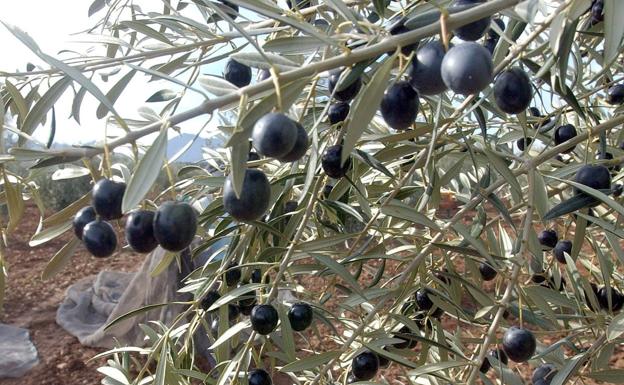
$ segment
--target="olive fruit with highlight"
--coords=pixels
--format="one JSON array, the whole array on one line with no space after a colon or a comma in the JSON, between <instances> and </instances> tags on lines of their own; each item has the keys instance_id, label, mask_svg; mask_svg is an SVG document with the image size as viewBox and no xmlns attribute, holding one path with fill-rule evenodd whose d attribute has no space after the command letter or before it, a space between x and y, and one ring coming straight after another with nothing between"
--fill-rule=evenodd
<instances>
[{"instance_id":1,"label":"olive fruit with highlight","mask_svg":"<svg viewBox=\"0 0 624 385\"><path fill-rule=\"evenodd\" d=\"M308 148L309 142L308 136L303 126L299 122L294 122L297 132L295 143L292 149L286 154L278 158L282 162L293 162L298 160L302 158L305 154Z\"/></svg>"},{"instance_id":2,"label":"olive fruit with highlight","mask_svg":"<svg viewBox=\"0 0 624 385\"><path fill-rule=\"evenodd\" d=\"M577 136L577 132L575 127L571 124L567 124L561 126L556 129L554 135L555 145L558 145L564 143L573 138ZM573 146L567 150L561 151L564 153L568 153L574 150L575 146Z\"/></svg>"},{"instance_id":3,"label":"olive fruit with highlight","mask_svg":"<svg viewBox=\"0 0 624 385\"><path fill-rule=\"evenodd\" d=\"M313 312L312 308L309 304L303 303L294 303L290 308L288 312L288 317L292 330L297 331L303 331L308 328L311 324L313 319Z\"/></svg>"},{"instance_id":4,"label":"olive fruit with highlight","mask_svg":"<svg viewBox=\"0 0 624 385\"><path fill-rule=\"evenodd\" d=\"M447 87L442 78L441 71L442 62L446 52L443 45L440 41L432 41L419 48L413 60L408 73L412 87L417 90L419 94L426 95L435 95L445 91Z\"/></svg>"},{"instance_id":5,"label":"olive fruit with highlight","mask_svg":"<svg viewBox=\"0 0 624 385\"><path fill-rule=\"evenodd\" d=\"M524 151L526 147L527 147L532 143L533 139L529 137L525 138L521 138L516 141L516 144L519 150Z\"/></svg>"},{"instance_id":6,"label":"olive fruit with highlight","mask_svg":"<svg viewBox=\"0 0 624 385\"><path fill-rule=\"evenodd\" d=\"M228 265L228 269L225 273L225 281L227 286L229 287L233 287L237 285L240 281L242 274L241 270L237 263L233 262Z\"/></svg>"},{"instance_id":7,"label":"olive fruit with highlight","mask_svg":"<svg viewBox=\"0 0 624 385\"><path fill-rule=\"evenodd\" d=\"M490 358L498 361L505 365L509 364L508 363L508 357L502 349L498 348L497 349L493 349L488 352L480 368L481 373L486 373L492 366L492 362L490 362Z\"/></svg>"},{"instance_id":8,"label":"olive fruit with highlight","mask_svg":"<svg viewBox=\"0 0 624 385\"><path fill-rule=\"evenodd\" d=\"M481 276L484 281L489 281L494 280L497 275L497 271L487 262L481 262L479 266L479 271Z\"/></svg>"},{"instance_id":9,"label":"olive fruit with highlight","mask_svg":"<svg viewBox=\"0 0 624 385\"><path fill-rule=\"evenodd\" d=\"M601 309L606 310L610 309L614 312L621 310L624 305L624 296L619 291L612 287L610 287L611 299L611 307L609 307L608 294L607 286L603 286L597 291L596 295Z\"/></svg>"},{"instance_id":10,"label":"olive fruit with highlight","mask_svg":"<svg viewBox=\"0 0 624 385\"><path fill-rule=\"evenodd\" d=\"M231 175L227 177L223 191L223 203L226 212L239 221L251 221L259 219L267 210L269 206L271 194L270 184L267 177L262 171L255 169L246 169L243 181L240 197L237 197L233 186Z\"/></svg>"},{"instance_id":11,"label":"olive fruit with highlight","mask_svg":"<svg viewBox=\"0 0 624 385\"><path fill-rule=\"evenodd\" d=\"M353 358L352 363L352 373L355 378L359 381L366 381L374 378L379 368L379 361L378 356L374 353L370 351L364 351Z\"/></svg>"},{"instance_id":12,"label":"olive fruit with highlight","mask_svg":"<svg viewBox=\"0 0 624 385\"><path fill-rule=\"evenodd\" d=\"M615 105L620 105L624 103L624 85L620 84L619 84L609 87L607 91L607 96L606 100L608 104Z\"/></svg>"},{"instance_id":13,"label":"olive fruit with highlight","mask_svg":"<svg viewBox=\"0 0 624 385\"><path fill-rule=\"evenodd\" d=\"M328 110L328 119L330 124L333 125L346 120L350 110L350 105L346 102L339 102L331 104Z\"/></svg>"},{"instance_id":14,"label":"olive fruit with highlight","mask_svg":"<svg viewBox=\"0 0 624 385\"><path fill-rule=\"evenodd\" d=\"M250 317L251 324L253 330L259 334L263 335L267 335L274 331L277 325L279 317L277 311L272 305L264 304L262 305L257 305L252 309Z\"/></svg>"},{"instance_id":15,"label":"olive fruit with highlight","mask_svg":"<svg viewBox=\"0 0 624 385\"><path fill-rule=\"evenodd\" d=\"M94 256L100 258L107 257L113 254L117 246L117 238L113 227L107 222L100 220L96 220L89 223L84 227L82 237L83 242L87 250Z\"/></svg>"},{"instance_id":16,"label":"olive fruit with highlight","mask_svg":"<svg viewBox=\"0 0 624 385\"><path fill-rule=\"evenodd\" d=\"M254 369L248 373L248 385L272 385L272 380L268 372L262 369Z\"/></svg>"},{"instance_id":17,"label":"olive fruit with highlight","mask_svg":"<svg viewBox=\"0 0 624 385\"><path fill-rule=\"evenodd\" d=\"M126 187L126 183L114 181L110 179L101 179L94 185L92 193L92 205L95 211L102 219L107 220L119 219L123 216L122 211L122 203L123 197Z\"/></svg>"},{"instance_id":18,"label":"olive fruit with highlight","mask_svg":"<svg viewBox=\"0 0 624 385\"><path fill-rule=\"evenodd\" d=\"M229 82L239 87L243 87L249 85L251 81L252 76L252 72L250 67L244 64L237 62L236 60L230 59L227 63L225 67L224 74L224 78Z\"/></svg>"},{"instance_id":19,"label":"olive fruit with highlight","mask_svg":"<svg viewBox=\"0 0 624 385\"><path fill-rule=\"evenodd\" d=\"M218 291L214 290L210 290L204 297L201 302L201 308L206 311L221 297Z\"/></svg>"},{"instance_id":20,"label":"olive fruit with highlight","mask_svg":"<svg viewBox=\"0 0 624 385\"><path fill-rule=\"evenodd\" d=\"M92 206L88 206L79 210L74 217L72 223L73 230L75 234L78 239L82 239L84 227L89 223L96 220L96 212Z\"/></svg>"},{"instance_id":21,"label":"olive fruit with highlight","mask_svg":"<svg viewBox=\"0 0 624 385\"><path fill-rule=\"evenodd\" d=\"M394 344L393 346L398 349L412 349L416 347L418 341L410 336L414 335L411 330L408 326L404 326L392 337L403 340L402 342Z\"/></svg>"},{"instance_id":22,"label":"olive fruit with highlight","mask_svg":"<svg viewBox=\"0 0 624 385\"><path fill-rule=\"evenodd\" d=\"M400 21L389 28L389 33L394 36L402 34L410 31L410 29L405 26L404 20L400 20ZM418 47L418 42L401 47L401 52L407 56ZM395 51L391 51L387 53L390 55Z\"/></svg>"},{"instance_id":23,"label":"olive fruit with highlight","mask_svg":"<svg viewBox=\"0 0 624 385\"><path fill-rule=\"evenodd\" d=\"M533 385L550 385L552 381L558 372L555 366L551 364L542 364L533 371L532 376L532 381Z\"/></svg>"},{"instance_id":24,"label":"olive fruit with highlight","mask_svg":"<svg viewBox=\"0 0 624 385\"><path fill-rule=\"evenodd\" d=\"M334 92L334 89L339 85L338 83L340 79L342 71L340 70L334 70L330 72L328 82L329 80L329 89L330 93L333 93L335 99L339 101L348 101L354 98L357 94L361 88L362 84L361 80L359 77L347 86Z\"/></svg>"},{"instance_id":25,"label":"olive fruit with highlight","mask_svg":"<svg viewBox=\"0 0 624 385\"><path fill-rule=\"evenodd\" d=\"M193 208L188 203L168 201L162 204L156 212L153 223L154 231L154 235L160 246L166 250L175 252L181 251L190 245L195 236L197 228L197 216Z\"/></svg>"},{"instance_id":26,"label":"olive fruit with highlight","mask_svg":"<svg viewBox=\"0 0 624 385\"><path fill-rule=\"evenodd\" d=\"M538 235L538 240L540 244L546 248L551 249L555 247L558 241L558 236L557 232L553 229L545 229L547 230L542 230Z\"/></svg>"},{"instance_id":27,"label":"olive fruit with highlight","mask_svg":"<svg viewBox=\"0 0 624 385\"><path fill-rule=\"evenodd\" d=\"M491 55L482 45L472 42L457 45L451 48L446 54L442 62L441 71L442 78L446 86L456 93L464 95L469 95L477 93L484 89L491 83L493 75L493 65Z\"/></svg>"},{"instance_id":28,"label":"olive fruit with highlight","mask_svg":"<svg viewBox=\"0 0 624 385\"><path fill-rule=\"evenodd\" d=\"M352 158L348 157L344 164L341 164L341 160L343 145L335 145L327 148L321 159L322 163L322 167L326 174L331 177L337 179L344 177L351 166L351 159Z\"/></svg>"},{"instance_id":29,"label":"olive fruit with highlight","mask_svg":"<svg viewBox=\"0 0 624 385\"><path fill-rule=\"evenodd\" d=\"M391 127L397 130L403 130L409 128L415 121L417 114L419 105L418 94L408 82L404 81L398 81L387 89L382 99L380 108L382 116L387 124Z\"/></svg>"},{"instance_id":30,"label":"olive fruit with highlight","mask_svg":"<svg viewBox=\"0 0 624 385\"><path fill-rule=\"evenodd\" d=\"M566 253L571 256L572 250L572 242L568 240L562 240L558 242L557 243L553 250L553 253L558 262L563 263L561 264L566 264L565 253Z\"/></svg>"},{"instance_id":31,"label":"olive fruit with highlight","mask_svg":"<svg viewBox=\"0 0 624 385\"><path fill-rule=\"evenodd\" d=\"M430 289L425 288L416 292L415 296L415 300L419 310L428 312L433 310L432 315L434 317L440 317L444 312L442 309L435 306L429 295L433 293L431 293Z\"/></svg>"},{"instance_id":32,"label":"olive fruit with highlight","mask_svg":"<svg viewBox=\"0 0 624 385\"><path fill-rule=\"evenodd\" d=\"M527 361L532 357L536 350L537 342L532 332L526 329L515 327L510 327L504 334L502 344L503 349L509 359L518 363Z\"/></svg>"},{"instance_id":33,"label":"olive fruit with highlight","mask_svg":"<svg viewBox=\"0 0 624 385\"><path fill-rule=\"evenodd\" d=\"M299 132L296 123L283 113L268 113L261 117L255 124L252 131L252 135L253 145L259 154L268 157L280 158L290 153L294 148L298 138Z\"/></svg>"},{"instance_id":34,"label":"olive fruit with highlight","mask_svg":"<svg viewBox=\"0 0 624 385\"><path fill-rule=\"evenodd\" d=\"M489 27L491 18L488 16L464 25L453 30L454 34L461 39L467 41L475 41L484 36ZM467 10L475 6L485 3L485 0L454 0L448 8L449 12L453 13Z\"/></svg>"},{"instance_id":35,"label":"olive fruit with highlight","mask_svg":"<svg viewBox=\"0 0 624 385\"><path fill-rule=\"evenodd\" d=\"M606 189L610 189L611 185L611 176L608 168L602 165L584 165L576 172L575 179L576 182L597 190ZM583 191L575 187L574 191L576 195L586 195ZM595 206L601 202L597 199L593 199L589 206Z\"/></svg>"},{"instance_id":36,"label":"olive fruit with highlight","mask_svg":"<svg viewBox=\"0 0 624 385\"><path fill-rule=\"evenodd\" d=\"M142 253L147 253L152 251L159 245L154 235L154 229L153 225L155 214L153 211L143 210L138 210L131 213L128 217L125 227L125 236L128 243L133 250Z\"/></svg>"},{"instance_id":37,"label":"olive fruit with highlight","mask_svg":"<svg viewBox=\"0 0 624 385\"><path fill-rule=\"evenodd\" d=\"M532 97L532 91L529 77L524 71L519 68L513 68L499 74L496 79L494 86L494 96L497 106L503 111L509 114L517 114L522 112L529 107Z\"/></svg>"}]
</instances>

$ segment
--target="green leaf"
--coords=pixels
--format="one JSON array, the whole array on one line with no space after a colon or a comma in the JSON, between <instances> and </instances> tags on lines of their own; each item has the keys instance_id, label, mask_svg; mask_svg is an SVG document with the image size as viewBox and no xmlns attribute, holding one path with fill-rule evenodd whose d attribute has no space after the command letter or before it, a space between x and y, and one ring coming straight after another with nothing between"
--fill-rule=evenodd
<instances>
[{"instance_id":1,"label":"green leaf","mask_svg":"<svg viewBox=\"0 0 624 385\"><path fill-rule=\"evenodd\" d=\"M152 310L158 309L162 307L176 305L184 305L188 306L188 302L168 302L170 303L153 304L142 307L138 309L133 310L118 317L109 323L105 326L104 331L108 330L117 324L123 321L137 316L143 313L148 312Z\"/></svg>"},{"instance_id":2,"label":"green leaf","mask_svg":"<svg viewBox=\"0 0 624 385\"><path fill-rule=\"evenodd\" d=\"M199 77L199 84L209 92L217 97L227 95L234 92L237 92L238 88L234 85L226 80L222 78L210 75L208 75Z\"/></svg>"},{"instance_id":3,"label":"green leaf","mask_svg":"<svg viewBox=\"0 0 624 385\"><path fill-rule=\"evenodd\" d=\"M310 241L304 242L296 246L296 251L306 252L327 250L331 250L331 247L350 239L351 239L358 234L342 234L333 236Z\"/></svg>"},{"instance_id":4,"label":"green leaf","mask_svg":"<svg viewBox=\"0 0 624 385\"><path fill-rule=\"evenodd\" d=\"M373 351L379 356L383 356L408 368L417 369L419 365L409 360L402 354L393 353L378 346L371 344L363 344L368 348Z\"/></svg>"},{"instance_id":5,"label":"green leaf","mask_svg":"<svg viewBox=\"0 0 624 385\"><path fill-rule=\"evenodd\" d=\"M388 84L396 56L396 54L387 59L375 72L370 81L360 92L358 97L351 107L346 123L346 133L343 144L341 164L343 164L349 157L355 145L377 112L381 101Z\"/></svg>"},{"instance_id":6,"label":"green leaf","mask_svg":"<svg viewBox=\"0 0 624 385\"><path fill-rule=\"evenodd\" d=\"M586 353L582 353L575 356L567 360L564 366L554 377L550 385L562 385L568 383L568 381L579 369L582 364L583 364Z\"/></svg>"},{"instance_id":7,"label":"green leaf","mask_svg":"<svg viewBox=\"0 0 624 385\"><path fill-rule=\"evenodd\" d=\"M420 213L414 208L407 205L397 200L391 202L384 206L381 210L382 214L405 220L425 226L439 232L441 230L437 224L426 216Z\"/></svg>"},{"instance_id":8,"label":"green leaf","mask_svg":"<svg viewBox=\"0 0 624 385\"><path fill-rule=\"evenodd\" d=\"M292 36L290 37L281 37L267 41L263 46L263 50L284 54L294 54L309 53L321 48L326 47L328 44L310 36Z\"/></svg>"},{"instance_id":9,"label":"green leaf","mask_svg":"<svg viewBox=\"0 0 624 385\"><path fill-rule=\"evenodd\" d=\"M127 128L126 124L116 111L113 105L94 83L84 76L81 71L68 65L63 62L48 55L42 52L36 42L26 33L20 29L2 22L8 30L32 51L43 60L50 65L58 69L67 75L72 79L77 82L85 88L111 111L115 116L122 127Z\"/></svg>"},{"instance_id":10,"label":"green leaf","mask_svg":"<svg viewBox=\"0 0 624 385\"><path fill-rule=\"evenodd\" d=\"M340 351L331 351L325 352L319 354L315 354L288 364L278 370L284 372L296 372L318 368L331 360L340 356L341 355Z\"/></svg>"},{"instance_id":11,"label":"green leaf","mask_svg":"<svg viewBox=\"0 0 624 385\"><path fill-rule=\"evenodd\" d=\"M319 202L325 206L329 207L334 210L348 214L356 219L361 222L365 222L365 221L361 214L351 206L342 202L338 201L327 200L323 200Z\"/></svg>"},{"instance_id":12,"label":"green leaf","mask_svg":"<svg viewBox=\"0 0 624 385\"><path fill-rule=\"evenodd\" d=\"M178 254L178 253L166 251L157 265L150 273L150 276L155 277L159 275L168 268L171 263L175 258Z\"/></svg>"},{"instance_id":13,"label":"green leaf","mask_svg":"<svg viewBox=\"0 0 624 385\"><path fill-rule=\"evenodd\" d=\"M386 8L389 3L385 0L373 0L374 6L377 13L382 19L386 9Z\"/></svg>"},{"instance_id":14,"label":"green leaf","mask_svg":"<svg viewBox=\"0 0 624 385\"><path fill-rule=\"evenodd\" d=\"M597 190L574 181L568 180L552 177L552 178L568 184L581 190L584 194L577 194L577 196L582 195L593 197L592 202L601 201L621 215L624 215L624 207L614 200L607 195L608 194L612 193L612 189Z\"/></svg>"},{"instance_id":15,"label":"green leaf","mask_svg":"<svg viewBox=\"0 0 624 385\"><path fill-rule=\"evenodd\" d=\"M76 248L80 245L80 240L74 236L71 241L64 245L52 258L45 267L42 273L41 279L46 280L54 276L66 266L70 261L74 253Z\"/></svg>"},{"instance_id":16,"label":"green leaf","mask_svg":"<svg viewBox=\"0 0 624 385\"><path fill-rule=\"evenodd\" d=\"M283 342L283 346L287 357L289 362L296 362L296 347L294 339L293 332L288 315L289 308L285 304L280 303L277 307L278 312L280 321L280 336Z\"/></svg>"},{"instance_id":17,"label":"green leaf","mask_svg":"<svg viewBox=\"0 0 624 385\"><path fill-rule=\"evenodd\" d=\"M21 189L21 183L17 182L14 184L10 182L6 171L3 171L4 188L7 202L9 218L7 226L7 232L10 233L16 229L23 215L25 208L24 202Z\"/></svg>"},{"instance_id":18,"label":"green leaf","mask_svg":"<svg viewBox=\"0 0 624 385\"><path fill-rule=\"evenodd\" d=\"M63 76L63 78L54 83L36 103L26 116L20 129L26 134L31 135L40 124L50 109L58 100L65 91L71 82L69 78ZM26 139L20 136L18 144L22 145Z\"/></svg>"},{"instance_id":19,"label":"green leaf","mask_svg":"<svg viewBox=\"0 0 624 385\"><path fill-rule=\"evenodd\" d=\"M236 197L239 197L242 192L243 184L246 173L246 162L248 158L249 148L248 143L240 142L232 146L230 152L230 176Z\"/></svg>"},{"instance_id":20,"label":"green leaf","mask_svg":"<svg viewBox=\"0 0 624 385\"><path fill-rule=\"evenodd\" d=\"M384 164L371 155L366 152L356 149L356 155L363 161L374 169L379 171L390 178L394 178L393 174L384 166Z\"/></svg>"},{"instance_id":21,"label":"green leaf","mask_svg":"<svg viewBox=\"0 0 624 385\"><path fill-rule=\"evenodd\" d=\"M114 104L128 84L134 76L136 74L136 70L131 70L116 83L109 91L106 95L107 100ZM101 102L96 111L96 118L100 119L107 115L108 110L107 106Z\"/></svg>"},{"instance_id":22,"label":"green leaf","mask_svg":"<svg viewBox=\"0 0 624 385\"><path fill-rule=\"evenodd\" d=\"M157 366L154 378L154 385L167 385L166 377L166 373L168 356L168 339L165 339L162 346L161 345L160 355Z\"/></svg>"},{"instance_id":23,"label":"green leaf","mask_svg":"<svg viewBox=\"0 0 624 385\"><path fill-rule=\"evenodd\" d=\"M250 321L247 319L236 324L228 329L225 333L221 334L217 340L209 347L210 350L214 350L225 342L228 341L243 330L250 327L251 325Z\"/></svg>"},{"instance_id":24,"label":"green leaf","mask_svg":"<svg viewBox=\"0 0 624 385\"><path fill-rule=\"evenodd\" d=\"M350 21L353 25L357 25L361 18L359 14L350 9L348 5L342 0L326 0L325 3L339 14L346 20Z\"/></svg>"},{"instance_id":25,"label":"green leaf","mask_svg":"<svg viewBox=\"0 0 624 385\"><path fill-rule=\"evenodd\" d=\"M620 337L624 332L624 313L620 313L620 314L613 318L607 329L607 337L608 341L613 341Z\"/></svg>"},{"instance_id":26,"label":"green leaf","mask_svg":"<svg viewBox=\"0 0 624 385\"><path fill-rule=\"evenodd\" d=\"M341 264L337 262L333 259L325 255L317 254L311 255L320 263L326 267L345 281L352 288L359 294L366 299L365 293L361 289L359 284L350 272Z\"/></svg>"},{"instance_id":27,"label":"green leaf","mask_svg":"<svg viewBox=\"0 0 624 385\"><path fill-rule=\"evenodd\" d=\"M266 286L266 284L260 283L251 283L236 288L230 291L221 297L211 305L211 307L206 310L210 311L217 310L218 308L231 302L237 299L238 297L246 295L253 291L257 290Z\"/></svg>"},{"instance_id":28,"label":"green leaf","mask_svg":"<svg viewBox=\"0 0 624 385\"><path fill-rule=\"evenodd\" d=\"M415 377L421 376L425 374L429 374L456 367L465 366L470 365L470 363L466 361L445 361L447 362L442 362L430 364L423 365L416 369L408 371L408 375Z\"/></svg>"},{"instance_id":29,"label":"green leaf","mask_svg":"<svg viewBox=\"0 0 624 385\"><path fill-rule=\"evenodd\" d=\"M89 17L96 13L104 8L106 4L104 0L94 0L89 7L88 11L88 15Z\"/></svg>"},{"instance_id":30,"label":"green leaf","mask_svg":"<svg viewBox=\"0 0 624 385\"><path fill-rule=\"evenodd\" d=\"M85 95L87 90L83 87L81 87L77 94L75 96L72 102L72 110L71 115L78 124L80 124L80 108Z\"/></svg>"},{"instance_id":31,"label":"green leaf","mask_svg":"<svg viewBox=\"0 0 624 385\"><path fill-rule=\"evenodd\" d=\"M16 107L18 112L18 127L20 127L23 121L28 113L28 108L25 100L17 88L8 80L6 80L5 85L6 89L11 97L11 100ZM4 113L2 115L4 118Z\"/></svg>"},{"instance_id":32,"label":"green leaf","mask_svg":"<svg viewBox=\"0 0 624 385\"><path fill-rule=\"evenodd\" d=\"M464 225L460 223L455 223L452 227L463 237L465 241L472 245L479 253L482 256L487 259L489 257L489 253L485 247L480 239L475 239Z\"/></svg>"},{"instance_id":33,"label":"green leaf","mask_svg":"<svg viewBox=\"0 0 624 385\"><path fill-rule=\"evenodd\" d=\"M162 129L157 137L138 163L127 186L123 197L122 206L122 210L124 213L129 211L136 207L150 190L153 184L158 177L164 160L166 156L167 144L167 129Z\"/></svg>"},{"instance_id":34,"label":"green leaf","mask_svg":"<svg viewBox=\"0 0 624 385\"><path fill-rule=\"evenodd\" d=\"M485 153L489 161L510 186L512 194L516 203L520 203L522 200L522 190L518 181L511 171L507 162L499 156L487 148L485 148Z\"/></svg>"},{"instance_id":35,"label":"green leaf","mask_svg":"<svg viewBox=\"0 0 624 385\"><path fill-rule=\"evenodd\" d=\"M273 20L278 21L291 26L298 30L315 37L320 40L324 41L333 46L338 46L337 42L325 34L322 33L310 23L304 22L292 17L284 16L282 10L269 2L257 0L229 0L229 2L249 10L265 16Z\"/></svg>"},{"instance_id":36,"label":"green leaf","mask_svg":"<svg viewBox=\"0 0 624 385\"><path fill-rule=\"evenodd\" d=\"M238 62L254 68L265 69L270 69L272 65L280 71L289 71L300 67L300 65L279 55L268 53L261 54L257 52L239 52L229 56L230 58ZM270 61L268 63L265 57Z\"/></svg>"},{"instance_id":37,"label":"green leaf","mask_svg":"<svg viewBox=\"0 0 624 385\"><path fill-rule=\"evenodd\" d=\"M604 27L605 31L604 54L604 58L603 65L608 66L618 55L622 49L622 39L624 35L624 23L621 21L624 16L624 3L620 0L604 0Z\"/></svg>"},{"instance_id":38,"label":"green leaf","mask_svg":"<svg viewBox=\"0 0 624 385\"><path fill-rule=\"evenodd\" d=\"M95 369L104 375L107 379L111 379L122 385L131 385L127 378L125 374L119 369L114 367L106 366Z\"/></svg>"},{"instance_id":39,"label":"green leaf","mask_svg":"<svg viewBox=\"0 0 624 385\"><path fill-rule=\"evenodd\" d=\"M605 370L594 372L588 373L586 376L599 381L610 384L624 384L624 369L611 369L609 370Z\"/></svg>"},{"instance_id":40,"label":"green leaf","mask_svg":"<svg viewBox=\"0 0 624 385\"><path fill-rule=\"evenodd\" d=\"M587 207L593 203L595 203L596 199L590 196L583 194L579 194L581 195L576 195L571 198L564 201L556 205L543 216L543 220L552 220L564 215L578 210L582 208Z\"/></svg>"},{"instance_id":41,"label":"green leaf","mask_svg":"<svg viewBox=\"0 0 624 385\"><path fill-rule=\"evenodd\" d=\"M151 96L145 101L148 103L161 102L171 100L176 98L178 94L175 92L171 90L167 89L163 89L158 91Z\"/></svg>"},{"instance_id":42,"label":"green leaf","mask_svg":"<svg viewBox=\"0 0 624 385\"><path fill-rule=\"evenodd\" d=\"M534 172L534 197L533 201L537 211L541 218L545 220L545 216L548 210L549 206L549 201L547 189L546 185L542 176L539 172Z\"/></svg>"},{"instance_id":43,"label":"green leaf","mask_svg":"<svg viewBox=\"0 0 624 385\"><path fill-rule=\"evenodd\" d=\"M91 193L90 191L60 211L43 220L42 226L47 227L55 226L66 222L71 220L73 216L82 208L88 204L91 198Z\"/></svg>"},{"instance_id":44,"label":"green leaf","mask_svg":"<svg viewBox=\"0 0 624 385\"><path fill-rule=\"evenodd\" d=\"M576 309L577 307L576 302L566 297L557 291L544 287L540 285L532 285L526 286L523 290L531 297L538 297L552 304L559 306L565 307L571 309Z\"/></svg>"},{"instance_id":45,"label":"green leaf","mask_svg":"<svg viewBox=\"0 0 624 385\"><path fill-rule=\"evenodd\" d=\"M437 10L430 11L424 12L408 19L405 23L405 25L407 28L412 30L432 25L440 20L441 13Z\"/></svg>"},{"instance_id":46,"label":"green leaf","mask_svg":"<svg viewBox=\"0 0 624 385\"><path fill-rule=\"evenodd\" d=\"M168 45L173 45L171 41L162 34L148 26L142 21L125 20L118 23L122 26L124 26L134 30L154 39L164 43Z\"/></svg>"}]
</instances>

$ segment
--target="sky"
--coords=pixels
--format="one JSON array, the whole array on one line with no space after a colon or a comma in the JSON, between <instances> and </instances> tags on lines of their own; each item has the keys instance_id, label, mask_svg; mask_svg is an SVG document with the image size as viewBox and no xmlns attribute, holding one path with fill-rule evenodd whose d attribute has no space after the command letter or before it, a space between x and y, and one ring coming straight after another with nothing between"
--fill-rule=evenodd
<instances>
[{"instance_id":1,"label":"sky","mask_svg":"<svg viewBox=\"0 0 624 385\"><path fill-rule=\"evenodd\" d=\"M91 1L83 0L65 0L57 2L34 0L22 0L3 3L0 19L4 22L18 27L29 34L37 43L42 51L57 58L63 58L62 49L75 49L80 52L85 52L92 44L76 42L84 38L76 34L96 24L103 11L89 18L88 9ZM81 144L103 139L106 119L96 119L95 112L99 102L89 95L85 96L81 111L81 125L69 117L74 93L69 89L56 104L57 130L55 141L68 144ZM137 111L140 106L148 106L158 111L164 104L148 104L144 103L147 98L157 91L164 88L178 90L178 87L164 81L147 82L147 77L138 73L115 104L115 108L124 117L139 118ZM30 62L44 69L51 68L27 48L4 27L0 24L0 38L3 53L0 57L0 70L10 72L26 70L26 64ZM124 67L117 76L111 76L108 82L103 82L97 75L93 80L104 93L122 76L130 70ZM182 126L182 132L195 134L206 121L206 116L189 121ZM200 96L188 94L181 104L179 111L195 106L204 99ZM34 137L43 142L48 141L49 129L49 118L47 124L39 127L35 132ZM218 65L208 69L215 74L220 74L222 66ZM212 125L213 129L216 124L216 119ZM147 138L146 143L152 138Z\"/></svg>"}]
</instances>

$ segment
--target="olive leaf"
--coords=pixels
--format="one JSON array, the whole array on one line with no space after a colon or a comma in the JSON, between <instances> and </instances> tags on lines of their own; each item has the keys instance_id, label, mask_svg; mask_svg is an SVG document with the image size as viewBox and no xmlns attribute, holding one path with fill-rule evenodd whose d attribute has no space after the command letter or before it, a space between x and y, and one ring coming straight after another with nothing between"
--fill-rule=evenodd
<instances>
[{"instance_id":1,"label":"olive leaf","mask_svg":"<svg viewBox=\"0 0 624 385\"><path fill-rule=\"evenodd\" d=\"M362 88L356 100L350 110L346 123L344 142L341 157L341 164L344 164L349 157L356 143L368 126L378 109L389 81L396 54L385 60L383 64L378 68L368 84Z\"/></svg>"},{"instance_id":2,"label":"olive leaf","mask_svg":"<svg viewBox=\"0 0 624 385\"><path fill-rule=\"evenodd\" d=\"M122 212L127 212L136 207L150 190L153 184L156 180L162 167L163 160L165 160L167 148L167 128L161 130L157 137L138 163L125 190L122 202Z\"/></svg>"}]
</instances>

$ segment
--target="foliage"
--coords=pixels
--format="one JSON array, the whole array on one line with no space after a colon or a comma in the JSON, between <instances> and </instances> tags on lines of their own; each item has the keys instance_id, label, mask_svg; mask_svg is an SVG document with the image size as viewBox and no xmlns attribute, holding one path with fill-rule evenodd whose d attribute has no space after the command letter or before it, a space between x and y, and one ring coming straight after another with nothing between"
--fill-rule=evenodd
<instances>
[{"instance_id":1,"label":"foliage","mask_svg":"<svg viewBox=\"0 0 624 385\"><path fill-rule=\"evenodd\" d=\"M50 203L32 176L9 172L11 165L31 162L31 169L50 175L57 167L81 160L91 162L92 179L115 174L128 184L123 207L157 206L173 194L186 201L216 196L199 216L201 242L193 251L194 256L222 238L229 242L225 259L208 263L185 278L183 291L195 299L174 325L144 325L149 345L143 350L126 346L103 354L112 358L102 370L108 383L188 384L195 381L220 385L244 380L249 367L270 367L288 374L296 383L346 383L352 357L367 348L401 366L399 381L434 384L502 381L511 385L524 383L517 371L496 364L489 379L478 371L487 353L509 326L524 325L537 331L538 349L530 364L553 363L559 370L551 384L562 384L571 378L621 381L623 369L609 368L609 355L622 340L623 317L599 309L590 284L624 289L621 216L624 209L615 190L596 190L570 181L583 163L598 163L614 166L622 162L622 107L605 102L606 89L621 81L624 1L604 0L604 21L596 20L591 0L492 0L465 11L448 13L449 1L402 0L394 1L328 0L290 10L270 0L162 1L162 9L144 8L131 1L94 1L89 12L99 19L90 36L105 57L62 52L62 61L42 51L26 33L7 24L10 31L50 66L23 73L1 72L0 106L17 119L18 142L0 154L8 216L2 232L11 232L23 209L23 199L32 197L43 210ZM495 73L518 66L529 75L534 88L532 105L545 116L537 117L525 111L511 116L498 109L491 87L469 97L447 92L432 96L420 95L419 116L409 131L389 129L377 111L387 86L405 77L415 54L400 48L441 35L446 47L451 30L497 13L506 27L490 26L498 35L492 55ZM286 310L280 303L281 332L265 337L245 333L249 320L228 325L226 305L257 289L259 303L272 303L280 289L290 289L301 300L314 305L316 327L325 324L335 347L320 350L306 338L296 338L284 318ZM29 137L63 94L74 92L72 115L77 122L86 92L98 100L97 117L123 132L96 146L59 149L32 146ZM273 110L281 110L303 125L311 140L306 157L288 164L267 158L249 162L249 140L254 122ZM221 315L217 335L209 334L217 365L207 374L198 369L192 345L192 333L207 322L201 304L209 289L218 285L232 261L242 266L244 280L258 267L271 281L221 289L221 299L211 306ZM239 223L225 213L220 197L226 174L239 194L248 167L260 167L271 179L271 209L263 220ZM168 172L162 143L180 124L197 117L204 122L198 130L218 130L228 139L223 147L207 149L207 162ZM136 73L145 73L164 87L148 99L137 120L121 117L113 107ZM268 70L270 77L239 89L212 70L212 66L229 58L258 70ZM45 219L30 243L36 245L64 233L74 213L88 202L84 199ZM326 117L332 99L360 77L363 83L344 122L330 127ZM574 245L562 265L538 243L538 230L553 227ZM320 166L326 147L343 144L342 161L351 158L352 166L344 178L331 181ZM433 304L444 311L442 319L415 306L414 294L427 287ZM553 129L567 122L575 125L579 135L555 147ZM406 325L420 346L417 351L392 348ZM298 283L310 276L322 278L327 285L323 293L308 292ZM478 269L484 261L499 273L493 284L484 284ZM349 67L333 92L328 88L327 71ZM449 217L440 214L448 196L463 205ZM155 146L137 146L137 140L154 132L159 135ZM196 100L198 106L179 112L182 99ZM387 31L399 21L408 31L392 35ZM70 256L65 247L53 260L55 265ZM596 199L573 198L573 187ZM131 154L132 164L124 163L113 153ZM285 203L296 200L297 210L285 214ZM620 181L624 172L613 168L612 182ZM454 320L455 330L445 330L442 320ZM173 183L155 184L160 173ZM613 160L595 160L608 151ZM536 275L546 277L545 284L535 283ZM596 200L600 203L589 212L586 206ZM100 79L109 81L104 92Z\"/></svg>"}]
</instances>

